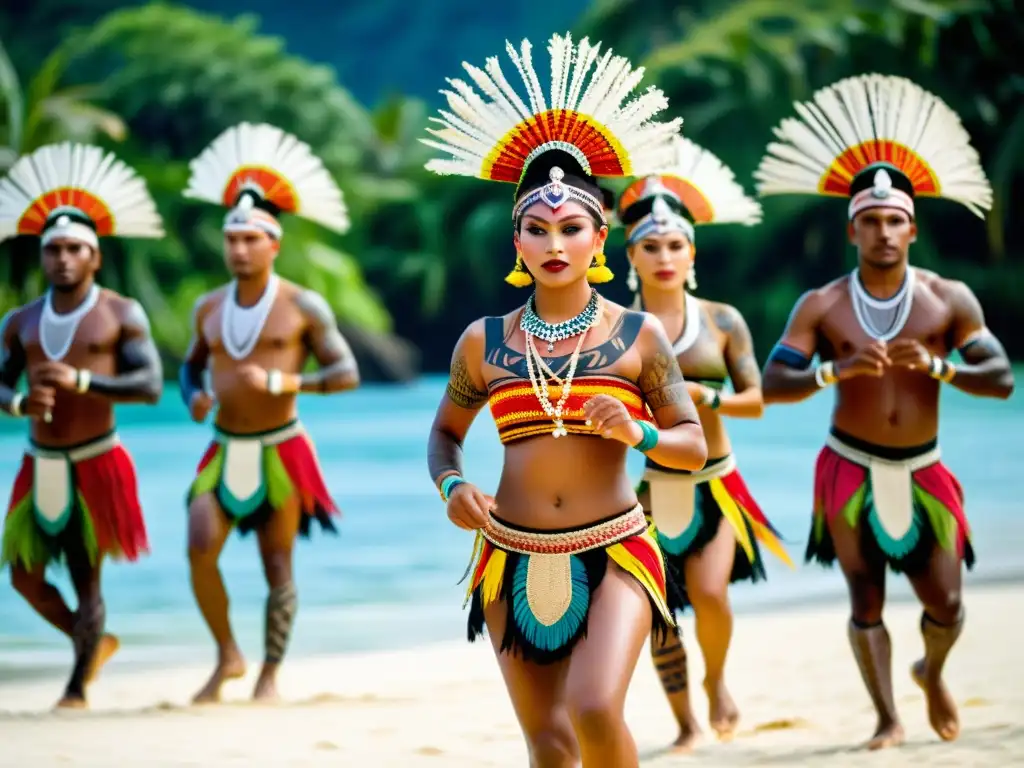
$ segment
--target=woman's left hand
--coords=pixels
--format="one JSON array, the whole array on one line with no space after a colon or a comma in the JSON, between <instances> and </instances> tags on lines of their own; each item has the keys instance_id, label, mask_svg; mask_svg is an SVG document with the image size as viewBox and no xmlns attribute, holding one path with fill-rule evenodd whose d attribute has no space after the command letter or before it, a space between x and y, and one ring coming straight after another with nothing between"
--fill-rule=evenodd
<instances>
[{"instance_id":1,"label":"woman's left hand","mask_svg":"<svg viewBox=\"0 0 1024 768\"><path fill-rule=\"evenodd\" d=\"M617 440L631 446L637 445L643 438L644 434L640 427L628 412L624 404L618 399L606 394L601 394L593 397L584 404L583 411L595 432L605 438Z\"/></svg>"}]
</instances>

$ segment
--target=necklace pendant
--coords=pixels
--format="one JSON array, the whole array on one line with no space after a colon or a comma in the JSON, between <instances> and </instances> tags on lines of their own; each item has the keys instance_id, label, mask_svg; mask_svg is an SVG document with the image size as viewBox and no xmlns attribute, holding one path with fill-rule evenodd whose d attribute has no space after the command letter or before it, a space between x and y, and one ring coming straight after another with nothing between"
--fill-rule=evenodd
<instances>
[{"instance_id":1,"label":"necklace pendant","mask_svg":"<svg viewBox=\"0 0 1024 768\"><path fill-rule=\"evenodd\" d=\"M567 435L567 431L564 429L562 419L556 419L554 423L555 424L555 428L552 433L553 437L557 439L562 436Z\"/></svg>"},{"instance_id":2,"label":"necklace pendant","mask_svg":"<svg viewBox=\"0 0 1024 768\"><path fill-rule=\"evenodd\" d=\"M547 350L549 353L554 351L554 342L552 341L548 341L547 344Z\"/></svg>"}]
</instances>

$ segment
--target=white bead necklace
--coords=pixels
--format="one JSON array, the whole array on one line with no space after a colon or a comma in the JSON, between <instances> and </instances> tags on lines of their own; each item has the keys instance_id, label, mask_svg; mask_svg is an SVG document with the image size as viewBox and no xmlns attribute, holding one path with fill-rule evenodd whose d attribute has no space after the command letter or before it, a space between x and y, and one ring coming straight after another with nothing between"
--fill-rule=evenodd
<instances>
[{"instance_id":1,"label":"white bead necklace","mask_svg":"<svg viewBox=\"0 0 1024 768\"><path fill-rule=\"evenodd\" d=\"M53 308L52 289L48 291L44 300L40 320L39 337L40 345L46 357L52 361L61 361L69 351L81 321L97 304L100 293L99 287L94 283L81 304L69 313L59 315Z\"/></svg>"},{"instance_id":2,"label":"white bead necklace","mask_svg":"<svg viewBox=\"0 0 1024 768\"><path fill-rule=\"evenodd\" d=\"M602 314L600 305L592 323L584 328L569 361L567 374L564 380L554 374L538 352L532 334L525 332L526 361L528 374L535 395L545 413L554 423L553 437L558 438L568 434L563 421L563 411L571 391L571 387L585 339L591 328L597 325ZM548 377L553 379L561 386L561 393L556 405L552 405L548 390ZM540 371L535 370L535 362Z\"/></svg>"}]
</instances>

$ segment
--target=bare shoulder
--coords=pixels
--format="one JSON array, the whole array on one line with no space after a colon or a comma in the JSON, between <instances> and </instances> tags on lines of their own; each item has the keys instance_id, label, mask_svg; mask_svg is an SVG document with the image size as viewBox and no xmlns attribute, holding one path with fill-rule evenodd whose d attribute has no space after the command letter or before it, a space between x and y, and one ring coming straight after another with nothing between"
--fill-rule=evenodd
<instances>
[{"instance_id":1,"label":"bare shoulder","mask_svg":"<svg viewBox=\"0 0 1024 768\"><path fill-rule=\"evenodd\" d=\"M14 307L5 312L0 318L0 336L6 338L8 334L15 334L19 333L24 320L31 316L32 312L38 312L42 306L43 298L40 297L25 305Z\"/></svg>"},{"instance_id":2,"label":"bare shoulder","mask_svg":"<svg viewBox=\"0 0 1024 768\"><path fill-rule=\"evenodd\" d=\"M334 322L334 312L325 297L317 291L299 286L292 283L282 283L280 290L284 293L283 298L294 304L307 319L320 323L327 321Z\"/></svg>"},{"instance_id":3,"label":"bare shoulder","mask_svg":"<svg viewBox=\"0 0 1024 768\"><path fill-rule=\"evenodd\" d=\"M718 329L728 335L747 324L742 314L737 308L730 304L703 299L698 299L698 303L704 313L714 324Z\"/></svg>"},{"instance_id":4,"label":"bare shoulder","mask_svg":"<svg viewBox=\"0 0 1024 768\"><path fill-rule=\"evenodd\" d=\"M968 301L976 300L973 292L964 281L947 278L929 270L916 269L916 278L946 304L955 305Z\"/></svg>"},{"instance_id":5,"label":"bare shoulder","mask_svg":"<svg viewBox=\"0 0 1024 768\"><path fill-rule=\"evenodd\" d=\"M228 290L228 286L224 285L200 295L195 301L193 305L193 316L197 321L201 321L221 305L227 295Z\"/></svg>"},{"instance_id":6,"label":"bare shoulder","mask_svg":"<svg viewBox=\"0 0 1024 768\"><path fill-rule=\"evenodd\" d=\"M794 307L794 315L798 312L810 318L815 317L820 317L826 314L838 303L849 297L849 279L846 275L832 281L820 287L807 290L799 297Z\"/></svg>"},{"instance_id":7,"label":"bare shoulder","mask_svg":"<svg viewBox=\"0 0 1024 768\"><path fill-rule=\"evenodd\" d=\"M456 354L478 356L482 358L484 350L486 334L486 324L487 318L479 318L469 324L464 330L457 341L456 348ZM512 313L501 318L507 323Z\"/></svg>"}]
</instances>

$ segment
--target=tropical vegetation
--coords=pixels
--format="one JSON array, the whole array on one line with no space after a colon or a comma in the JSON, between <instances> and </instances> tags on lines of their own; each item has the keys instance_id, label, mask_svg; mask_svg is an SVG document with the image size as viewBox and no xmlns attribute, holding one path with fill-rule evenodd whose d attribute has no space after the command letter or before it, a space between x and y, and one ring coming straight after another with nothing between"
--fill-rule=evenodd
<instances>
[{"instance_id":1,"label":"tropical vegetation","mask_svg":"<svg viewBox=\"0 0 1024 768\"><path fill-rule=\"evenodd\" d=\"M231 19L161 2L118 9L110 2L94 3L92 11L58 12L68 3L46 1L0 12L0 171L37 146L68 138L107 145L146 177L171 234L163 241L118 243L106 247L102 283L138 296L150 311L159 344L170 362L179 358L187 342L189 309L196 296L225 279L220 254L219 211L182 199L188 161L223 129L242 120L271 122L300 135L323 158L344 191L356 226L342 238L299 220L289 221L279 271L325 293L344 325L375 339L403 336L421 350L426 370L442 369L457 333L473 318L506 310L524 297L501 281L513 261L508 218L510 190L499 185L433 176L422 169L428 150L418 142L437 94L385 95L371 105L358 102L337 78L334 69L294 55L283 39L262 34L255 16ZM985 223L950 202L930 201L921 205L922 235L911 256L917 263L969 281L981 298L993 325L1016 356L1024 357L1024 343L1009 332L1024 320L1017 297L1024 286L1024 225L1018 215L1024 193L1024 64L1024 24L1013 0L705 0L682 5L671 0L595 0L573 28L642 62L684 120L684 133L716 152L748 181L775 126L795 101L844 76L870 71L906 75L942 96L961 114L993 182L997 206ZM735 303L750 319L761 355L771 346L798 294L851 266L841 205L814 198L766 199L764 225L701 233L698 273L701 294ZM18 238L0 247L0 310L40 293L36 244ZM613 237L609 253L612 268L625 276L621 239ZM629 299L621 278L609 287L612 299ZM408 65L421 80L430 63L410 58ZM535 21L534 38L550 34ZM454 72L437 71L436 85Z\"/></svg>"}]
</instances>

